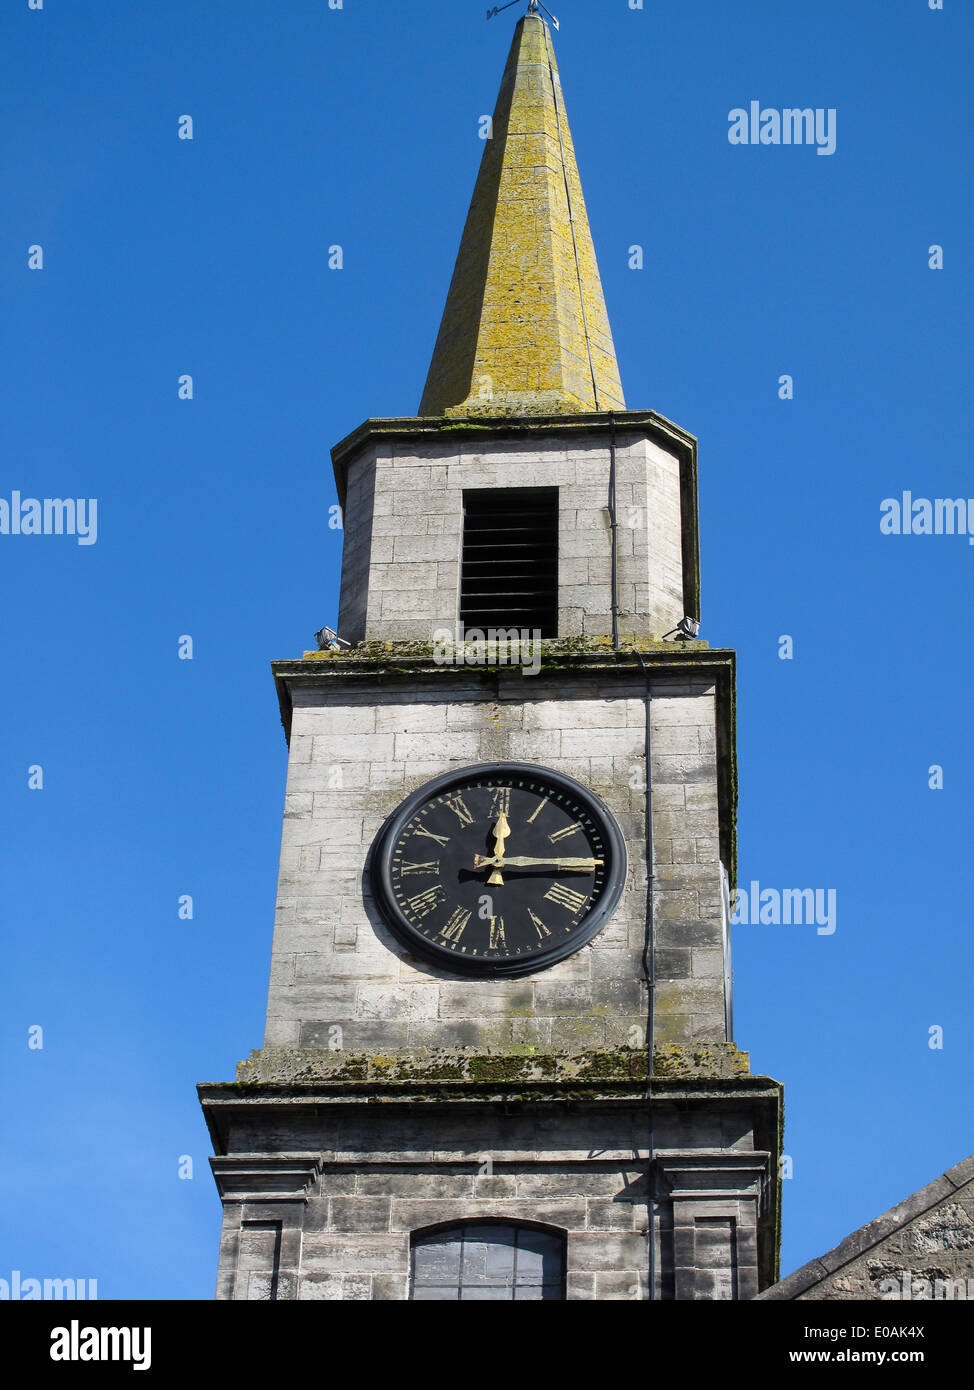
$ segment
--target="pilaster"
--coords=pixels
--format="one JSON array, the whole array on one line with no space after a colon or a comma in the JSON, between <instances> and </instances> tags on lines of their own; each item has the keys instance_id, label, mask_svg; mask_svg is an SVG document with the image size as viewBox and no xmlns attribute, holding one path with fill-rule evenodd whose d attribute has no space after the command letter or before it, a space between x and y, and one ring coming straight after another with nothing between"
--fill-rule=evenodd
<instances>
[{"instance_id":1,"label":"pilaster","mask_svg":"<svg viewBox=\"0 0 974 1390\"><path fill-rule=\"evenodd\" d=\"M766 1214L776 1155L766 1151L743 1152L736 1150L657 1151L656 1164L662 1197L671 1208L673 1298L677 1300L747 1300L756 1296L762 1286L758 1237L761 1219Z\"/></svg>"}]
</instances>

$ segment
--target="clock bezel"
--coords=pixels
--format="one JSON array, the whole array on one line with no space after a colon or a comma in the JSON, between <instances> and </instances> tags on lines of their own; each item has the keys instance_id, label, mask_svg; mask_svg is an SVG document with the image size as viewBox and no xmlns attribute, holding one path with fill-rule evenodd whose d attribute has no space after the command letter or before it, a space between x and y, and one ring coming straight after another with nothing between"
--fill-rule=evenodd
<instances>
[{"instance_id":1,"label":"clock bezel","mask_svg":"<svg viewBox=\"0 0 974 1390\"><path fill-rule=\"evenodd\" d=\"M596 793L574 778L539 765L516 762L488 762L452 769L416 788L387 818L374 842L370 857L369 876L373 895L382 919L402 946L425 961L441 968L446 974L484 979L514 977L537 973L563 961L591 942L601 931L617 907L628 876L628 855L624 835L613 813ZM390 868L398 839L404 827L425 803L452 787L478 778L528 778L549 784L578 799L596 822L611 859L602 895L574 933L543 954L499 960L485 960L459 956L419 935L397 907Z\"/></svg>"}]
</instances>

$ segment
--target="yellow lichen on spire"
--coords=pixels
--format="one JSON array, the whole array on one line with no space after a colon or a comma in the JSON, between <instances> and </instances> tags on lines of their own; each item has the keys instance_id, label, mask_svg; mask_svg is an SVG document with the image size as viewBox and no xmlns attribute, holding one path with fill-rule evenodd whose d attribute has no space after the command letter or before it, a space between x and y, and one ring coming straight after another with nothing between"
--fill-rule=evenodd
<instances>
[{"instance_id":1,"label":"yellow lichen on spire","mask_svg":"<svg viewBox=\"0 0 974 1390\"><path fill-rule=\"evenodd\" d=\"M548 27L539 16L527 15L517 26L472 200L419 412L421 416L457 415L563 414L626 409L597 263Z\"/></svg>"}]
</instances>

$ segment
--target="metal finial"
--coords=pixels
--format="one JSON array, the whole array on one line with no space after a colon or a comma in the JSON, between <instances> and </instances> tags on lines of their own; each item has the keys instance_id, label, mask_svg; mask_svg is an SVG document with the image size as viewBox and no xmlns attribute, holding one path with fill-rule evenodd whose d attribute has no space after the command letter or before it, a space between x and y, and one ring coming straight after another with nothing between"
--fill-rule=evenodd
<instances>
[{"instance_id":1,"label":"metal finial","mask_svg":"<svg viewBox=\"0 0 974 1390\"><path fill-rule=\"evenodd\" d=\"M559 21L540 0L528 0L528 6L527 15L537 15L541 9L547 14L556 30L560 29ZM496 16L520 2L520 0L508 0L508 3L500 6L494 6L487 11L487 20Z\"/></svg>"}]
</instances>

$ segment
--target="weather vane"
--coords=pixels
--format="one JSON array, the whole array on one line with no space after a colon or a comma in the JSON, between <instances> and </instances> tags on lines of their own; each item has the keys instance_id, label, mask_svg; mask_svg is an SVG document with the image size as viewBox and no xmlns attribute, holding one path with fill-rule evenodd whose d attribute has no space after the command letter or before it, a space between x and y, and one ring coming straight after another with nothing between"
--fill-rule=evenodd
<instances>
[{"instance_id":1,"label":"weather vane","mask_svg":"<svg viewBox=\"0 0 974 1390\"><path fill-rule=\"evenodd\" d=\"M556 30L560 29L559 21L540 0L529 0L527 14L537 14L540 9L548 16ZM522 0L509 0L509 3L499 6L495 6L487 10L487 19L494 17L514 5L522 2Z\"/></svg>"}]
</instances>

